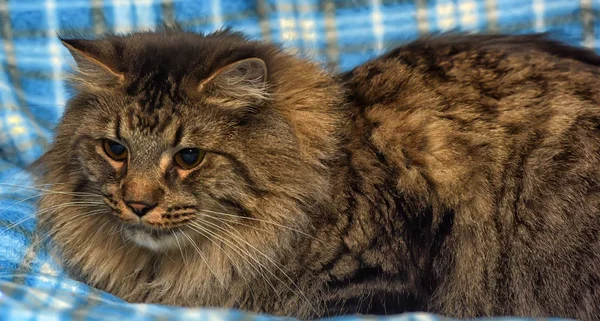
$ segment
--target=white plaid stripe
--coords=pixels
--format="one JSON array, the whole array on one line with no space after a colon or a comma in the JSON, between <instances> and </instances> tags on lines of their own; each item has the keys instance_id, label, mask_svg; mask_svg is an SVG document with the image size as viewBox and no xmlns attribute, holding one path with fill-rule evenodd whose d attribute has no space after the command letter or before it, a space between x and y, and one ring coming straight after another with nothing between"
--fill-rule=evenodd
<instances>
[{"instance_id":1,"label":"white plaid stripe","mask_svg":"<svg viewBox=\"0 0 600 321\"><path fill-rule=\"evenodd\" d=\"M498 31L498 20L497 11L496 0L484 0L485 8L486 13L487 17L488 28L487 28L490 32L494 32L494 33Z\"/></svg>"},{"instance_id":2,"label":"white plaid stripe","mask_svg":"<svg viewBox=\"0 0 600 321\"><path fill-rule=\"evenodd\" d=\"M541 32L545 30L544 14L545 6L545 1L543 0L533 0L533 10L535 17L535 24L534 24L536 32Z\"/></svg>"},{"instance_id":3,"label":"white plaid stripe","mask_svg":"<svg viewBox=\"0 0 600 321\"><path fill-rule=\"evenodd\" d=\"M220 29L225 26L223 26L223 20L221 8L221 1L219 0L212 0L211 3L213 26L213 29L216 30Z\"/></svg>"},{"instance_id":4,"label":"white plaid stripe","mask_svg":"<svg viewBox=\"0 0 600 321\"><path fill-rule=\"evenodd\" d=\"M335 19L335 5L334 1L329 0L324 2L323 7L324 20L325 34L325 39L327 44L326 51L326 56L329 61L334 63L338 62L340 53L339 51L337 35Z\"/></svg>"},{"instance_id":5,"label":"white plaid stripe","mask_svg":"<svg viewBox=\"0 0 600 321\"><path fill-rule=\"evenodd\" d=\"M54 106L60 108L65 105L66 101L64 90L63 77L62 73L63 69L63 63L61 53L62 46L56 37L52 35L49 42L48 51L51 55L50 62L52 70L53 88L55 95ZM46 0L46 18L48 21L50 31L59 30L56 11L56 4L55 0Z\"/></svg>"},{"instance_id":6,"label":"white plaid stripe","mask_svg":"<svg viewBox=\"0 0 600 321\"><path fill-rule=\"evenodd\" d=\"M587 47L592 48L596 47L596 41L594 33L594 29L593 25L594 15L592 12L593 8L592 6L594 0L580 0L580 3L584 28L584 38L581 44ZM598 7L600 8L600 0L597 0Z\"/></svg>"},{"instance_id":7,"label":"white plaid stripe","mask_svg":"<svg viewBox=\"0 0 600 321\"><path fill-rule=\"evenodd\" d=\"M417 0L415 1L416 9L417 27L419 31L420 34L425 34L429 32L430 28L429 24L428 19L429 14L427 6L427 0Z\"/></svg>"},{"instance_id":8,"label":"white plaid stripe","mask_svg":"<svg viewBox=\"0 0 600 321\"><path fill-rule=\"evenodd\" d=\"M371 0L372 16L373 29L373 33L375 37L375 49L378 54L382 52L384 48L383 38L385 33L384 26L382 21L381 2L380 0Z\"/></svg>"},{"instance_id":9,"label":"white plaid stripe","mask_svg":"<svg viewBox=\"0 0 600 321\"><path fill-rule=\"evenodd\" d=\"M150 30L156 27L155 22L157 17L153 8L154 2L153 0L140 0L133 3L137 24L137 28L144 30L145 29Z\"/></svg>"},{"instance_id":10,"label":"white plaid stripe","mask_svg":"<svg viewBox=\"0 0 600 321\"><path fill-rule=\"evenodd\" d=\"M299 29L300 37L302 40L302 47L307 50L315 50L317 47L316 45L318 36L317 31L317 22L315 18L315 12L317 9L315 3L311 1L307 1L305 2L300 2L296 5L298 17L297 21ZM315 55L315 51L311 51L311 55Z\"/></svg>"},{"instance_id":11,"label":"white plaid stripe","mask_svg":"<svg viewBox=\"0 0 600 321\"><path fill-rule=\"evenodd\" d=\"M479 13L477 10L477 5L476 1L472 0L458 0L458 6L459 18L461 29L466 30L472 29L476 27L477 23L479 20Z\"/></svg>"},{"instance_id":12,"label":"white plaid stripe","mask_svg":"<svg viewBox=\"0 0 600 321\"><path fill-rule=\"evenodd\" d=\"M113 17L115 21L115 25L113 26L113 30L118 33L125 33L130 32L134 30L131 19L131 6L135 3L121 0L112 0L113 12Z\"/></svg>"},{"instance_id":13,"label":"white plaid stripe","mask_svg":"<svg viewBox=\"0 0 600 321\"><path fill-rule=\"evenodd\" d=\"M438 24L437 25L439 30L446 31L451 30L455 28L457 23L456 24L456 19L455 6L453 2L449 0L436 0L436 15Z\"/></svg>"},{"instance_id":14,"label":"white plaid stripe","mask_svg":"<svg viewBox=\"0 0 600 321\"><path fill-rule=\"evenodd\" d=\"M297 22L294 16L294 6L293 2L285 1L278 1L276 5L278 16L278 22L280 30L279 36L281 40L294 46L298 46L298 41Z\"/></svg>"}]
</instances>

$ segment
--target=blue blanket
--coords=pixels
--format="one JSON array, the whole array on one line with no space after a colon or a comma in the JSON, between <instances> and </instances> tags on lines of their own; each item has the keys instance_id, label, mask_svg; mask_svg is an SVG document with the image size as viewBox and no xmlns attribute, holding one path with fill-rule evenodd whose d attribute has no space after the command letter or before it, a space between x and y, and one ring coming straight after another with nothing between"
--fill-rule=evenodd
<instances>
[{"instance_id":1,"label":"blue blanket","mask_svg":"<svg viewBox=\"0 0 600 321\"><path fill-rule=\"evenodd\" d=\"M120 320L124 318L139 320L206 320L271 319L237 311L189 309L151 305L134 305L70 279L61 267L47 236L35 232L35 201L44 191L43 187L34 186L24 168L41 154L51 139L52 129L59 119L69 95L63 84L64 75L73 65L71 58L54 36L56 31L75 30L88 36L108 31L124 32L152 28L158 25L175 22L188 29L205 32L228 25L252 37L280 43L333 69L346 70L397 45L422 35L444 31L484 31L514 33L548 31L555 37L570 43L598 49L600 45L599 0L406 0L402 1L380 0L361 1L271 0L244 1L126 0L0 0L0 320ZM436 316L423 314L408 314L376 320L441 320ZM346 320L359 320L349 315Z\"/></svg>"}]
</instances>

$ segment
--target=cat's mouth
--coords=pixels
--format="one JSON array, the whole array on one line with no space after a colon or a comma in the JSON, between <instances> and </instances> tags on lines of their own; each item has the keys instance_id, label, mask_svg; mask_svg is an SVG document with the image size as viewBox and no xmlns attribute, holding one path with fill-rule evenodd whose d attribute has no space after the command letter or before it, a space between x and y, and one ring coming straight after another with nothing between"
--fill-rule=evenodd
<instances>
[{"instance_id":1,"label":"cat's mouth","mask_svg":"<svg viewBox=\"0 0 600 321\"><path fill-rule=\"evenodd\" d=\"M125 227L133 232L142 232L154 237L163 237L163 236L172 234L176 231L175 230L167 228L163 228L159 229L147 227L143 225L129 225Z\"/></svg>"},{"instance_id":2,"label":"cat's mouth","mask_svg":"<svg viewBox=\"0 0 600 321\"><path fill-rule=\"evenodd\" d=\"M180 236L181 232L171 229L156 229L150 228L140 225L128 225L123 227L122 233L125 238L140 246L156 251L164 251L178 246Z\"/></svg>"}]
</instances>

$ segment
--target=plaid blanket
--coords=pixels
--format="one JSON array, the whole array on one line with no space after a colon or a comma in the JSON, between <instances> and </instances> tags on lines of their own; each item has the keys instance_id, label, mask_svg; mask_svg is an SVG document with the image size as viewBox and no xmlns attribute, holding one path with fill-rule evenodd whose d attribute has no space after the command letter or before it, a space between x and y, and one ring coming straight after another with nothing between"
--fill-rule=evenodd
<instances>
[{"instance_id":1,"label":"plaid blanket","mask_svg":"<svg viewBox=\"0 0 600 321\"><path fill-rule=\"evenodd\" d=\"M63 85L64 74L74 65L71 58L55 37L55 31L74 30L84 34L95 35L110 31L123 32L152 28L158 25L175 22L188 29L205 33L227 25L244 32L251 37L276 42L338 70L347 70L397 45L422 35L444 31L484 31L514 33L548 31L555 37L571 43L598 49L600 45L600 20L595 18L600 10L600 0L360 0L346 1L324 0L189 1L181 0L0 0L0 320L119 320L125 318L140 320L267 320L273 317L247 314L237 311L211 310L128 304L119 299L68 278L54 255L47 236L35 232L35 200L45 192L43 188L34 186L23 168L41 155L51 138L52 129L59 119L69 95ZM376 320L439 320L443 318L426 314L408 314ZM358 320L362 318L349 316L344 320Z\"/></svg>"}]
</instances>

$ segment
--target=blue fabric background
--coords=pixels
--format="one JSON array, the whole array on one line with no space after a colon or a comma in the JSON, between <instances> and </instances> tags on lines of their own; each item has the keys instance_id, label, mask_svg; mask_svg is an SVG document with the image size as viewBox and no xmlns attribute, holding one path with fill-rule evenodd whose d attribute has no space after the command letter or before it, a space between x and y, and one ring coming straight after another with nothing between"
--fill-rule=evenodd
<instances>
[{"instance_id":1,"label":"blue fabric background","mask_svg":"<svg viewBox=\"0 0 600 321\"><path fill-rule=\"evenodd\" d=\"M226 25L242 31L253 38L276 42L338 70L347 70L397 45L422 35L444 31L477 31L515 33L549 31L555 37L570 43L600 49L600 0L393 0L315 1L267 0L195 1L173 0L0 0L0 320L118 320L123 318L141 320L267 320L268 316L256 316L235 311L172 308L148 305L133 305L67 278L54 256L46 235L35 234L35 201L44 190L32 185L30 178L23 168L41 155L51 138L52 129L59 119L69 95L62 80L73 65L71 57L55 37L56 31L75 30L87 35L148 29L164 23L176 22L188 29L207 33ZM437 316L422 314L408 314L379 320L439 320ZM349 316L347 320L360 319Z\"/></svg>"}]
</instances>

